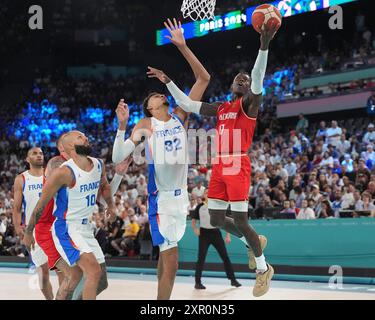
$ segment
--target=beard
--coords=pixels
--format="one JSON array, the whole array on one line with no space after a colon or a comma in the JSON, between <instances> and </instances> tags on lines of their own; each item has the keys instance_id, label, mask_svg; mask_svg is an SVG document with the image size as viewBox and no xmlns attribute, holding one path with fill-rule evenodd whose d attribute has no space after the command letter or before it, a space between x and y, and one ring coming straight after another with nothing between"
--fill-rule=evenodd
<instances>
[{"instance_id":1,"label":"beard","mask_svg":"<svg viewBox=\"0 0 375 320\"><path fill-rule=\"evenodd\" d=\"M87 156L91 155L92 151L92 147L89 145L75 145L75 150L78 155Z\"/></svg>"}]
</instances>

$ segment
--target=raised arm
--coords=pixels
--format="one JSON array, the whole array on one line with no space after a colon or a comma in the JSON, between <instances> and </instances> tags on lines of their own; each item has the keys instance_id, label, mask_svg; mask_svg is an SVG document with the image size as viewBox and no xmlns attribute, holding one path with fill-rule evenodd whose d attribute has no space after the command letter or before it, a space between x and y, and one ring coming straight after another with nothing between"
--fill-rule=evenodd
<instances>
[{"instance_id":1,"label":"raised arm","mask_svg":"<svg viewBox=\"0 0 375 320\"><path fill-rule=\"evenodd\" d=\"M110 185L110 190L112 197L115 195L121 183L123 177L126 173L128 169L128 168L132 161L132 157L131 156L116 165L116 169L115 170L116 172L112 180L109 185ZM107 204L104 198L100 192L99 203L106 207L107 207Z\"/></svg>"},{"instance_id":2,"label":"raised arm","mask_svg":"<svg viewBox=\"0 0 375 320\"><path fill-rule=\"evenodd\" d=\"M251 73L251 89L248 93L244 95L242 102L242 107L249 117L255 118L257 117L259 108L261 104L262 98L263 82L266 70L268 57L268 50L270 41L272 40L277 30L276 24L269 26L268 28L265 24L261 30L261 35L260 39L261 43L260 49L255 63Z\"/></svg>"},{"instance_id":3,"label":"raised arm","mask_svg":"<svg viewBox=\"0 0 375 320\"><path fill-rule=\"evenodd\" d=\"M156 69L148 66L149 70L147 73L149 78L158 78L162 83L166 84L166 86L180 108L187 113L194 113L209 116L216 116L218 107L222 104L222 102L208 103L199 101L195 101L185 94L182 90L178 88L176 84L161 70Z\"/></svg>"},{"instance_id":4,"label":"raised arm","mask_svg":"<svg viewBox=\"0 0 375 320\"><path fill-rule=\"evenodd\" d=\"M23 227L25 226L21 226L22 219L21 216L22 202L23 194L22 196L23 183L23 179L21 174L15 178L14 187L14 196L13 213L12 215L13 219L13 223L15 227L15 230L16 234L22 238L23 234Z\"/></svg>"},{"instance_id":5,"label":"raised arm","mask_svg":"<svg viewBox=\"0 0 375 320\"><path fill-rule=\"evenodd\" d=\"M200 100L202 97L209 83L210 79L210 75L199 60L187 45L183 33L180 20L178 23L174 17L173 24L169 18L168 23L164 21L164 24L172 36L166 36L178 49L189 64L194 74L196 81L191 90L189 96L193 100Z\"/></svg>"},{"instance_id":6,"label":"raised arm","mask_svg":"<svg viewBox=\"0 0 375 320\"><path fill-rule=\"evenodd\" d=\"M36 225L40 219L46 206L51 199L57 192L61 187L71 185L74 181L75 178L72 173L70 169L64 166L55 170L50 176L44 185L41 196L36 205L30 218L30 220L25 230L24 243L29 249L34 247L35 241L33 237L33 231Z\"/></svg>"}]
</instances>

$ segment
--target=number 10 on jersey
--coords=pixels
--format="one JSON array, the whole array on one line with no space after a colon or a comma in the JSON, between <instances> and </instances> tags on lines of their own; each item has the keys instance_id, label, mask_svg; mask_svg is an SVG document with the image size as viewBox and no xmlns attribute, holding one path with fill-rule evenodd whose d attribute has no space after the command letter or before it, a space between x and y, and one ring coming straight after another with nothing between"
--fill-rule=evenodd
<instances>
[{"instance_id":1,"label":"number 10 on jersey","mask_svg":"<svg viewBox=\"0 0 375 320\"><path fill-rule=\"evenodd\" d=\"M90 195L87 195L86 197L87 203L87 207L92 206L94 206L96 203L96 195L94 194Z\"/></svg>"}]
</instances>

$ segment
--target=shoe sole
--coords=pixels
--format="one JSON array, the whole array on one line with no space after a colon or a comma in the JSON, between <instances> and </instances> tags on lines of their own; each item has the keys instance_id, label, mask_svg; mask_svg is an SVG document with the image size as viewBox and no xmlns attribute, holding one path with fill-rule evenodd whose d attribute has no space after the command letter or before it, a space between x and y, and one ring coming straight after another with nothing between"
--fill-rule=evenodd
<instances>
[{"instance_id":1,"label":"shoe sole","mask_svg":"<svg viewBox=\"0 0 375 320\"><path fill-rule=\"evenodd\" d=\"M268 283L267 289L263 292L259 293L256 295L254 294L254 290L253 292L253 296L256 297L260 297L264 295L269 291L270 287L270 283L274 275L274 270L272 266L268 264L269 268L269 269L270 270L266 271L270 273Z\"/></svg>"},{"instance_id":2,"label":"shoe sole","mask_svg":"<svg viewBox=\"0 0 375 320\"><path fill-rule=\"evenodd\" d=\"M248 265L250 270L252 270L256 269L256 263L254 254L252 249L251 249L248 251L249 261ZM259 238L261 246L262 252L263 252L267 245L268 241L266 237L262 235L259 235Z\"/></svg>"}]
</instances>

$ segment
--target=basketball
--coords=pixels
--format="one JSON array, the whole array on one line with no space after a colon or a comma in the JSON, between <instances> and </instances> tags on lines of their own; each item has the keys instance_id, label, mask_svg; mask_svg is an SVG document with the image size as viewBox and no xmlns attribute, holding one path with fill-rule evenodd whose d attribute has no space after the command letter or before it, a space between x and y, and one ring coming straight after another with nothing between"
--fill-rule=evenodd
<instances>
[{"instance_id":1,"label":"basketball","mask_svg":"<svg viewBox=\"0 0 375 320\"><path fill-rule=\"evenodd\" d=\"M278 29L280 28L282 21L282 17L279 10L274 6L269 4L265 4L258 6L254 11L252 15L252 24L255 30L259 33L263 25L266 24L267 26L271 26L272 24L276 24Z\"/></svg>"}]
</instances>

